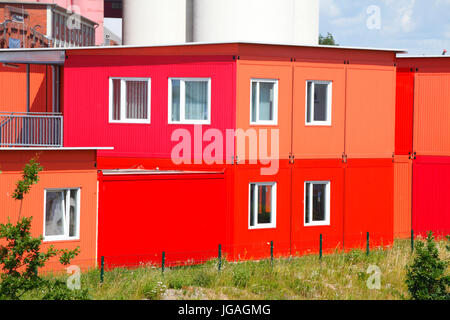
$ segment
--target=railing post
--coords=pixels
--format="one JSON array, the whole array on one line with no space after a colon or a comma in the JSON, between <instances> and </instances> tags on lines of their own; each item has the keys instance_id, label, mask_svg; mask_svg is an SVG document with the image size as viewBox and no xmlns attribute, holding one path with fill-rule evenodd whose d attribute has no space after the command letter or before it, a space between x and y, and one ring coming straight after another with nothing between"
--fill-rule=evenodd
<instances>
[{"instance_id":1,"label":"railing post","mask_svg":"<svg viewBox=\"0 0 450 320\"><path fill-rule=\"evenodd\" d=\"M319 255L319 259L322 259L322 248L323 238L321 233L320 235L320 240Z\"/></svg>"},{"instance_id":2,"label":"railing post","mask_svg":"<svg viewBox=\"0 0 450 320\"><path fill-rule=\"evenodd\" d=\"M221 271L222 263L222 248L220 244L219 243L218 252L218 271Z\"/></svg>"},{"instance_id":3,"label":"railing post","mask_svg":"<svg viewBox=\"0 0 450 320\"><path fill-rule=\"evenodd\" d=\"M370 237L369 232L367 232L366 241L366 254L369 255L370 251Z\"/></svg>"},{"instance_id":4,"label":"railing post","mask_svg":"<svg viewBox=\"0 0 450 320\"><path fill-rule=\"evenodd\" d=\"M103 283L104 279L104 256L101 256L101 263L100 278L100 282Z\"/></svg>"},{"instance_id":5,"label":"railing post","mask_svg":"<svg viewBox=\"0 0 450 320\"><path fill-rule=\"evenodd\" d=\"M411 230L411 252L415 251L414 250L414 232L412 228Z\"/></svg>"}]
</instances>

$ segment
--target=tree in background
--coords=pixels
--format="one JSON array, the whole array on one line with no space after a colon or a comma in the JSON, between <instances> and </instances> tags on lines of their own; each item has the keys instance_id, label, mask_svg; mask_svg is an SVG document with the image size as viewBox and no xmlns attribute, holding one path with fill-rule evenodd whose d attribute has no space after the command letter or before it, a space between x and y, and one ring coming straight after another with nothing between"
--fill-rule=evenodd
<instances>
[{"instance_id":1,"label":"tree in background","mask_svg":"<svg viewBox=\"0 0 450 320\"><path fill-rule=\"evenodd\" d=\"M319 45L325 45L338 46L340 45L336 43L334 38L332 34L329 32L328 31L327 36L322 36L320 33L319 38Z\"/></svg>"},{"instance_id":2,"label":"tree in background","mask_svg":"<svg viewBox=\"0 0 450 320\"><path fill-rule=\"evenodd\" d=\"M72 251L66 250L57 250L51 245L46 252L41 252L42 236L35 238L31 236L31 229L32 217L26 217L20 218L20 212L17 224L12 224L9 219L8 223L4 224L0 224L0 239L3 243L0 247L0 266L2 270L0 286L0 299L16 300L21 298L26 292L39 288L43 288L45 293L43 298L50 297L53 299L68 299L87 296L85 292L78 293L73 293L66 287L64 282L43 280L38 275L38 269L44 266L47 261L51 258L60 255L59 260L61 264L68 265L73 258L79 254L79 247ZM23 198L39 180L38 174L43 169L34 158L24 167L22 179L16 183L16 188L12 196L13 199L21 201L21 212Z\"/></svg>"}]
</instances>

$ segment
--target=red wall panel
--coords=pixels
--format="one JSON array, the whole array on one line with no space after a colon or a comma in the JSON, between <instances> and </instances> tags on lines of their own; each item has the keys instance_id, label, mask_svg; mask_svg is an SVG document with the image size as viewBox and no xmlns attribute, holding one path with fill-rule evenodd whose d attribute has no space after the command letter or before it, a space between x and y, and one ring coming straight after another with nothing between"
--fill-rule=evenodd
<instances>
[{"instance_id":1,"label":"red wall panel","mask_svg":"<svg viewBox=\"0 0 450 320\"><path fill-rule=\"evenodd\" d=\"M234 185L232 185L234 196L234 211L230 212L233 216L232 231L232 245L229 251L231 259L257 259L270 257L270 242L274 241L274 255L288 256L290 252L290 191L291 185L290 172L290 168L286 166L281 167L276 175L261 175L260 167L256 165L239 165L233 167ZM249 184L258 182L276 182L277 201L276 206L276 227L265 229L249 229Z\"/></svg>"},{"instance_id":2,"label":"red wall panel","mask_svg":"<svg viewBox=\"0 0 450 320\"><path fill-rule=\"evenodd\" d=\"M393 204L394 182L394 168L392 159L369 159L365 160L359 159L348 160L347 169L345 173L345 194L344 241L344 249L346 249L366 246L366 233L370 232L370 246L388 245L393 242Z\"/></svg>"},{"instance_id":3,"label":"red wall panel","mask_svg":"<svg viewBox=\"0 0 450 320\"><path fill-rule=\"evenodd\" d=\"M424 235L429 231L439 234L450 234L450 202L448 201L450 192L450 157L417 156L413 164L413 229L415 234L420 234Z\"/></svg>"},{"instance_id":4,"label":"red wall panel","mask_svg":"<svg viewBox=\"0 0 450 320\"><path fill-rule=\"evenodd\" d=\"M141 262L161 263L161 254L165 250L167 265L188 259L205 260L217 257L218 244L227 245L227 238L226 201L227 197L224 174L159 174L153 175L100 176L98 251L98 257L105 256L105 262L107 266L124 265L136 266Z\"/></svg>"},{"instance_id":5,"label":"red wall panel","mask_svg":"<svg viewBox=\"0 0 450 320\"><path fill-rule=\"evenodd\" d=\"M344 167L341 160L302 160L295 162L295 166L292 170L292 228L291 236L292 242L292 253L318 253L320 244L320 236L322 233L322 242L324 252L330 252L336 249L342 249L343 239L343 224L344 216L343 207L344 185ZM305 226L304 205L304 185L306 181L330 181L330 224L326 226Z\"/></svg>"},{"instance_id":6,"label":"red wall panel","mask_svg":"<svg viewBox=\"0 0 450 320\"><path fill-rule=\"evenodd\" d=\"M235 63L231 56L223 57L210 56L206 57L182 57L119 56L87 56L69 55L64 68L64 142L66 147L89 146L113 146L115 151L101 151L98 156L115 157L170 158L172 149L179 142L171 142L172 132L179 128L187 129L192 137L191 150L194 157L194 125L168 124L168 77L192 77L211 78L211 125L203 125L200 134L209 128L219 129L224 138L226 134L225 129L235 129ZM109 124L109 77L151 77L151 124ZM203 148L211 143L203 142ZM224 142L224 156L226 155Z\"/></svg>"},{"instance_id":7,"label":"red wall panel","mask_svg":"<svg viewBox=\"0 0 450 320\"><path fill-rule=\"evenodd\" d=\"M396 120L395 127L396 125L395 142L395 154L400 155L407 155L408 153L412 153L413 135L413 119L414 97L414 72L410 71L412 69L398 69L397 74L396 109Z\"/></svg>"}]
</instances>

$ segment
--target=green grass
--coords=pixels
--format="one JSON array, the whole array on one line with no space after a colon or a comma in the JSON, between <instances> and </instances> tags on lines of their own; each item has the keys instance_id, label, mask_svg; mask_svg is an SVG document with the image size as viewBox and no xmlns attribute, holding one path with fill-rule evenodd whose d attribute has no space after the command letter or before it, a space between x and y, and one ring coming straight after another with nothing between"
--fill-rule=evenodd
<instances>
[{"instance_id":1,"label":"green grass","mask_svg":"<svg viewBox=\"0 0 450 320\"><path fill-rule=\"evenodd\" d=\"M406 265L412 261L410 242L406 240L397 240L390 250L373 249L368 257L364 251L355 250L348 253L337 253L323 256L322 261L316 256L307 256L275 260L273 266L268 260L233 263L223 262L222 270L218 273L216 261L211 261L203 265L177 268L166 268L163 276L160 268L116 269L104 273L104 282L100 284L100 270L95 270L82 274L81 287L88 290L93 299L123 300L158 299L217 299L222 300L249 299L253 300L270 299L315 299L358 299L370 300L377 299L401 299L408 298L407 288L404 282ZM381 272L381 289L368 289L367 281L371 275L366 272L371 265L377 266ZM449 254L445 249L445 242L438 242L441 259L449 259ZM38 292L31 292L25 299L39 299Z\"/></svg>"}]
</instances>

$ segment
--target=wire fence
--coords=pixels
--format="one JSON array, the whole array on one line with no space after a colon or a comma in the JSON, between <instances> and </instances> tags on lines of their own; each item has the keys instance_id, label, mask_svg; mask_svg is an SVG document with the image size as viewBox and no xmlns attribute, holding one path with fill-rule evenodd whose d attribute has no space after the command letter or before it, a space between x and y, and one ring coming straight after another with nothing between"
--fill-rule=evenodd
<instances>
[{"instance_id":1,"label":"wire fence","mask_svg":"<svg viewBox=\"0 0 450 320\"><path fill-rule=\"evenodd\" d=\"M314 256L321 260L324 255L336 253L349 252L353 250L359 250L368 255L375 250L385 250L393 247L394 239L383 233L368 232L364 233L347 234L344 238L334 235L318 234L315 240L294 240L286 242L273 240L257 242L233 244L218 244L205 250L190 251L164 250L156 252L140 254L134 253L123 255L106 255L100 256L96 259L75 259L70 263L77 266L81 272L95 269L100 271L100 282L104 281L105 273L119 268L124 269L152 268L159 269L163 273L169 268L200 265L213 262L219 272L226 262L236 262L268 260L272 265L276 259L286 259L305 256ZM56 261L52 261L39 271L47 273L61 270L61 265ZM410 242L410 251L414 250L415 239L425 237L426 233L420 233L416 236L412 230L410 239L402 239ZM443 239L449 232L438 232L436 238Z\"/></svg>"}]
</instances>

